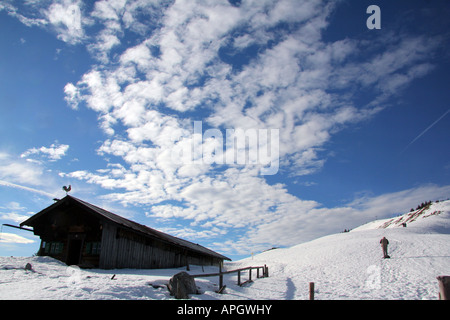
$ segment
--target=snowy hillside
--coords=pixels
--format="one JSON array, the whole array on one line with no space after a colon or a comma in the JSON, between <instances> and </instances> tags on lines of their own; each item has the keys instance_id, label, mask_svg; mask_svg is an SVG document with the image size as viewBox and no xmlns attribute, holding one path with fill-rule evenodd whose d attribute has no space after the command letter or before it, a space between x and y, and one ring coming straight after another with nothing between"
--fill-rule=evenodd
<instances>
[{"instance_id":1,"label":"snowy hillside","mask_svg":"<svg viewBox=\"0 0 450 320\"><path fill-rule=\"evenodd\" d=\"M285 249L271 250L247 259L225 264L227 269L266 264L269 268L270 278L261 278L242 287L236 286L236 275L225 276L224 282L227 286L224 294L216 294L218 278L195 278L196 283L202 294L193 295L191 299L308 299L309 282L315 282L315 299L437 299L438 293L437 275L450 275L450 200L432 204L422 210L417 210L393 219L372 222L350 232L331 235ZM172 299L165 286L170 277L185 268L161 270L82 270L67 266L49 257L0 257L0 299ZM383 259L379 240L384 236L388 238L390 259ZM217 272L217 268L204 268L194 266L189 273L194 274ZM26 263L31 263L32 270L25 270ZM406 220L406 227L401 226Z\"/></svg>"},{"instance_id":2,"label":"snowy hillside","mask_svg":"<svg viewBox=\"0 0 450 320\"><path fill-rule=\"evenodd\" d=\"M286 249L276 249L259 255L252 261L248 259L244 263L265 263L271 266L271 282L278 277L280 285L284 283L285 289L273 294L275 299L308 299L308 282L315 282L317 299L437 299L438 290L437 275L450 275L450 200L433 204L419 213L415 211L396 218L367 224L348 233L334 234ZM382 259L382 252L379 241L384 235L390 242L388 250L392 259ZM414 215L414 217L408 220L406 228L400 224ZM253 288L264 285L260 282L255 282Z\"/></svg>"},{"instance_id":3,"label":"snowy hillside","mask_svg":"<svg viewBox=\"0 0 450 320\"><path fill-rule=\"evenodd\" d=\"M440 202L436 202L425 205L421 208L416 209L397 217L389 219L377 220L361 226L353 230L358 231L369 229L380 229L402 227L410 225L410 223L414 223L413 226L416 227L420 227L425 232L424 227L426 228L423 222L419 224L415 223L417 221L421 221L426 218L450 211L450 201L444 201ZM447 233L445 229L450 228L446 223L445 219L443 220L429 219L428 222L435 227L440 224L444 229L441 233ZM435 230L438 232L440 230Z\"/></svg>"}]
</instances>

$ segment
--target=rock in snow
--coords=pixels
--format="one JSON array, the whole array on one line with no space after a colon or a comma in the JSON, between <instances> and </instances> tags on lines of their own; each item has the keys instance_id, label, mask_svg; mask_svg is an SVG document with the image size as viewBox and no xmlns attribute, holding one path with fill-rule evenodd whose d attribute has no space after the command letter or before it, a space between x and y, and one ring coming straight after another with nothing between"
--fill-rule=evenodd
<instances>
[{"instance_id":1,"label":"rock in snow","mask_svg":"<svg viewBox=\"0 0 450 320\"><path fill-rule=\"evenodd\" d=\"M190 294L197 294L197 290L195 282L193 277L186 272L181 272L174 275L169 281L168 288L172 295L177 299L188 299Z\"/></svg>"}]
</instances>

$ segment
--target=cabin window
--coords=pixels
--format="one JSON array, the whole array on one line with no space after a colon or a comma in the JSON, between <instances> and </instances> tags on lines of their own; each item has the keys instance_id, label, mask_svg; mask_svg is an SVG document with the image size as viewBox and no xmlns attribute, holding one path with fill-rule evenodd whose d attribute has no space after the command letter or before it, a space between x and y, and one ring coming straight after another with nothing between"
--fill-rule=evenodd
<instances>
[{"instance_id":1,"label":"cabin window","mask_svg":"<svg viewBox=\"0 0 450 320\"><path fill-rule=\"evenodd\" d=\"M44 242L43 244L44 252L47 254L60 254L63 250L63 243L61 242Z\"/></svg>"},{"instance_id":2,"label":"cabin window","mask_svg":"<svg viewBox=\"0 0 450 320\"><path fill-rule=\"evenodd\" d=\"M55 243L54 244L54 249L53 253L58 254L62 252L63 250L63 243L61 242L57 242Z\"/></svg>"},{"instance_id":3,"label":"cabin window","mask_svg":"<svg viewBox=\"0 0 450 320\"><path fill-rule=\"evenodd\" d=\"M94 255L98 255L100 254L101 246L101 242L87 242L85 251L87 255L88 254Z\"/></svg>"}]
</instances>

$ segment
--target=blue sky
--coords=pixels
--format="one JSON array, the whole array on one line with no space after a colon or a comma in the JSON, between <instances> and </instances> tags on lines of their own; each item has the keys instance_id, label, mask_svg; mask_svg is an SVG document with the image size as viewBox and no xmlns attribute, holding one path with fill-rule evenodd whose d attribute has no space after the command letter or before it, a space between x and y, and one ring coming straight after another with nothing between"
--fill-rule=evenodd
<instances>
[{"instance_id":1,"label":"blue sky","mask_svg":"<svg viewBox=\"0 0 450 320\"><path fill-rule=\"evenodd\" d=\"M70 194L143 224L211 248L236 259L276 246L289 246L354 227L366 222L403 213L422 201L450 198L450 105L449 2L445 1L147 1L40 1L29 0L0 2L0 223L17 224L66 195L61 186L72 185ZM209 150L226 150L225 143L206 133L222 133L225 142L227 129L245 132L278 132L269 145L276 147L266 160L277 164L275 174L263 175L261 170L268 162L255 161L218 163ZM39 240L29 233L3 226L0 241L0 255L31 255L37 251ZM366 8L374 3L380 7L381 29L368 29ZM194 149L195 162L175 155ZM194 133L194 121L201 121L201 134ZM247 147L250 159L258 148Z\"/></svg>"}]
</instances>

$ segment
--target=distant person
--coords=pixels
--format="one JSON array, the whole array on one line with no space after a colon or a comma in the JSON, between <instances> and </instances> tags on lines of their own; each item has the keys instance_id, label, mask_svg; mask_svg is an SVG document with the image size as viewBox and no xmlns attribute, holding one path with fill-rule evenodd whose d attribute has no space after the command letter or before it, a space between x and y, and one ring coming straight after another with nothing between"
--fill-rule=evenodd
<instances>
[{"instance_id":1,"label":"distant person","mask_svg":"<svg viewBox=\"0 0 450 320\"><path fill-rule=\"evenodd\" d=\"M389 242L384 236L380 241L381 247L382 245L383 254L383 258L390 258L390 256L388 254L388 249L387 251Z\"/></svg>"}]
</instances>

